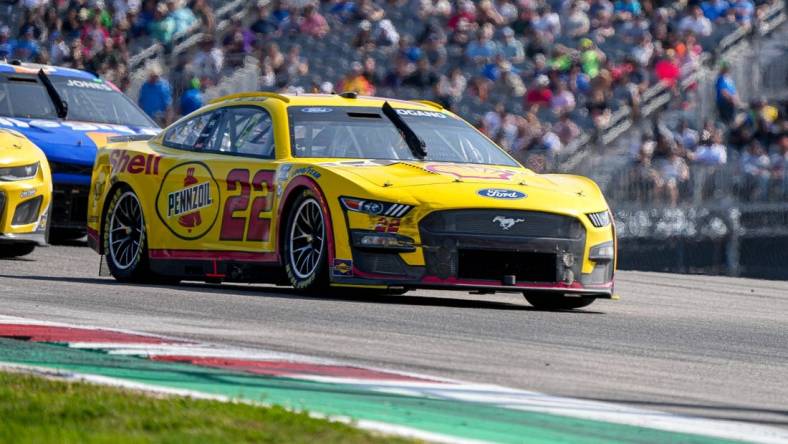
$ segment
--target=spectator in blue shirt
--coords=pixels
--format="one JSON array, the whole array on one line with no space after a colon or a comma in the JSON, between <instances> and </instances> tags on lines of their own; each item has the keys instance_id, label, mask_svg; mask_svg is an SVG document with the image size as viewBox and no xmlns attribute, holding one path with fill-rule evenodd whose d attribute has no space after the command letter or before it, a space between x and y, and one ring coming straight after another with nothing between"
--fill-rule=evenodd
<instances>
[{"instance_id":1,"label":"spectator in blue shirt","mask_svg":"<svg viewBox=\"0 0 788 444\"><path fill-rule=\"evenodd\" d=\"M12 53L14 58L24 61L34 61L39 52L39 46L34 37L34 31L32 27L28 27L22 36L12 44Z\"/></svg>"},{"instance_id":2,"label":"spectator in blue shirt","mask_svg":"<svg viewBox=\"0 0 788 444\"><path fill-rule=\"evenodd\" d=\"M9 39L10 33L9 27L4 25L0 30L0 59L5 58L10 58L13 49L11 40Z\"/></svg>"},{"instance_id":3,"label":"spectator in blue shirt","mask_svg":"<svg viewBox=\"0 0 788 444\"><path fill-rule=\"evenodd\" d=\"M186 115L198 109L203 106L203 99L201 89L201 84L200 79L195 77L190 81L189 88L185 90L180 100L180 111L181 115Z\"/></svg>"},{"instance_id":4,"label":"spectator in blue shirt","mask_svg":"<svg viewBox=\"0 0 788 444\"><path fill-rule=\"evenodd\" d=\"M171 115L172 96L169 83L161 77L161 68L156 64L152 64L148 69L148 79L140 88L138 103L141 108L152 118L164 127L169 122Z\"/></svg>"},{"instance_id":5,"label":"spectator in blue shirt","mask_svg":"<svg viewBox=\"0 0 788 444\"><path fill-rule=\"evenodd\" d=\"M713 22L717 21L725 15L726 11L730 8L730 4L725 0L709 0L702 3L701 6L704 16Z\"/></svg>"},{"instance_id":6,"label":"spectator in blue shirt","mask_svg":"<svg viewBox=\"0 0 788 444\"><path fill-rule=\"evenodd\" d=\"M614 10L618 15L627 17L638 16L641 14L642 10L640 2L637 0L617 0L614 4Z\"/></svg>"},{"instance_id":7,"label":"spectator in blue shirt","mask_svg":"<svg viewBox=\"0 0 788 444\"><path fill-rule=\"evenodd\" d=\"M736 17L738 23L744 25L748 25L751 23L754 12L754 5L752 1L748 0L739 0L730 5L734 8Z\"/></svg>"},{"instance_id":8,"label":"spectator in blue shirt","mask_svg":"<svg viewBox=\"0 0 788 444\"><path fill-rule=\"evenodd\" d=\"M735 114L735 110L738 103L738 98L735 83L729 74L729 67L727 62L723 62L715 85L717 107L720 119L726 123L730 123L733 119Z\"/></svg>"}]
</instances>

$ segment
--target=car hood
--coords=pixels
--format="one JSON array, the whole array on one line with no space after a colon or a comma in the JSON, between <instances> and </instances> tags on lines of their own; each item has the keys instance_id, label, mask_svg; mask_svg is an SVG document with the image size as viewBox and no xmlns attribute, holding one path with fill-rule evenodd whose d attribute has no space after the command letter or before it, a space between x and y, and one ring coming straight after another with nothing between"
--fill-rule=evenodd
<instances>
[{"instance_id":1,"label":"car hood","mask_svg":"<svg viewBox=\"0 0 788 444\"><path fill-rule=\"evenodd\" d=\"M6 128L15 130L24 135L44 152L50 162L57 162L90 165L94 162L97 148L107 143L108 137L120 135L151 134L156 134L161 130L157 128L141 127L122 125L98 124L83 122L13 118L0 118L0 128Z\"/></svg>"},{"instance_id":2,"label":"car hood","mask_svg":"<svg viewBox=\"0 0 788 444\"><path fill-rule=\"evenodd\" d=\"M400 162L360 161L356 162L334 162L322 165L356 182L362 182L386 192L404 193L423 203L438 206L445 206L455 202L458 206L528 208L540 207L546 209L561 207L577 209L605 210L606 204L597 187L590 180L568 175L538 175L527 169L520 167L432 162Z\"/></svg>"},{"instance_id":3,"label":"car hood","mask_svg":"<svg viewBox=\"0 0 788 444\"><path fill-rule=\"evenodd\" d=\"M25 138L13 132L5 131L0 131L0 167L7 166L15 166L28 164L43 160L43 153L33 145Z\"/></svg>"}]
</instances>

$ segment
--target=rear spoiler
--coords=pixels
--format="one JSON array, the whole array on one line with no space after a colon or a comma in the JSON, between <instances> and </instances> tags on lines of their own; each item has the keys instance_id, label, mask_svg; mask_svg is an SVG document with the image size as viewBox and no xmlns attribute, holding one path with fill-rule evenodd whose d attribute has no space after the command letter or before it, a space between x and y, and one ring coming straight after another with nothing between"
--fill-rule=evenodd
<instances>
[{"instance_id":1,"label":"rear spoiler","mask_svg":"<svg viewBox=\"0 0 788 444\"><path fill-rule=\"evenodd\" d=\"M152 139L156 135L142 134L137 135L127 135L113 136L108 138L108 143L132 142L137 141L146 141Z\"/></svg>"}]
</instances>

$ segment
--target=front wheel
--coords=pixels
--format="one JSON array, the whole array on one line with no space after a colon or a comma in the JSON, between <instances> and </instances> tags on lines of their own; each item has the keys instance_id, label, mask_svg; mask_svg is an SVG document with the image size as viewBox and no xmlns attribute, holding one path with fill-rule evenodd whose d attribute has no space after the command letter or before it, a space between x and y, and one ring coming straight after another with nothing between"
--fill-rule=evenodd
<instances>
[{"instance_id":1,"label":"front wheel","mask_svg":"<svg viewBox=\"0 0 788 444\"><path fill-rule=\"evenodd\" d=\"M140 202L135 193L128 188L123 187L116 190L111 199L104 216L103 227L103 249L106 255L109 271L115 279L125 282L140 282L148 280L151 276L147 252L147 243L144 218Z\"/></svg>"},{"instance_id":2,"label":"front wheel","mask_svg":"<svg viewBox=\"0 0 788 444\"><path fill-rule=\"evenodd\" d=\"M8 258L24 256L29 254L33 252L36 246L36 243L14 243L0 246L0 258Z\"/></svg>"},{"instance_id":3,"label":"front wheel","mask_svg":"<svg viewBox=\"0 0 788 444\"><path fill-rule=\"evenodd\" d=\"M322 289L328 286L327 257L328 244L326 238L325 218L320 204L316 195L307 190L295 201L289 213L285 230L283 250L284 256L285 271L292 286L297 289L308 291L314 291Z\"/></svg>"},{"instance_id":4,"label":"front wheel","mask_svg":"<svg viewBox=\"0 0 788 444\"><path fill-rule=\"evenodd\" d=\"M568 296L546 292L528 292L524 294L526 300L535 308L543 310L567 310L585 307L593 303L596 298L592 296Z\"/></svg>"}]
</instances>

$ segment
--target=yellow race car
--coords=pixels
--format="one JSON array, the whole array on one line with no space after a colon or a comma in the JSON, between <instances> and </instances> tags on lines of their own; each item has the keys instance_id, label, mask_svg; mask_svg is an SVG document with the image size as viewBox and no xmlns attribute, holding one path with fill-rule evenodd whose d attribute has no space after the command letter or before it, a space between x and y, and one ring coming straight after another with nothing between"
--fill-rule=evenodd
<instances>
[{"instance_id":1,"label":"yellow race car","mask_svg":"<svg viewBox=\"0 0 788 444\"><path fill-rule=\"evenodd\" d=\"M0 129L0 257L12 257L21 256L31 253L37 245L42 245L47 243L48 216L51 202L52 183L49 165L43 152L23 135L13 130Z\"/></svg>"},{"instance_id":2,"label":"yellow race car","mask_svg":"<svg viewBox=\"0 0 788 444\"><path fill-rule=\"evenodd\" d=\"M329 286L358 287L399 293L418 288L459 289L484 293L521 292L537 308L576 308L613 295L616 244L609 208L598 187L588 178L566 175L538 175L524 168L491 141L454 114L433 103L356 96L353 92L336 95L283 95L259 92L225 96L172 124L155 137L133 136L116 138L97 153L88 206L88 243L105 258L110 273L118 280L133 281L156 279L277 283L312 292Z\"/></svg>"}]
</instances>

